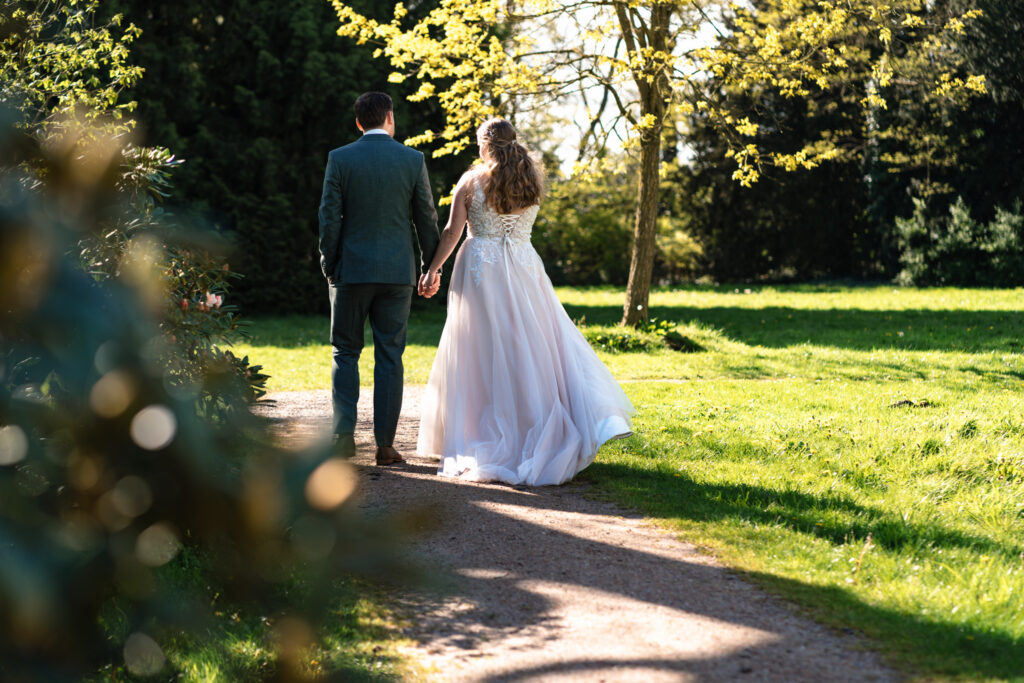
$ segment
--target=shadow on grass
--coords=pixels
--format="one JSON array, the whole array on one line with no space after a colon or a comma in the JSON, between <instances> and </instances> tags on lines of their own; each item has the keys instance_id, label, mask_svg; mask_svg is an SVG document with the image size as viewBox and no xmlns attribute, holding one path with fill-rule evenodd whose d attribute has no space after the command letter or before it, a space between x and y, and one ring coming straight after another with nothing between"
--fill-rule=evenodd
<instances>
[{"instance_id":1,"label":"shadow on grass","mask_svg":"<svg viewBox=\"0 0 1024 683\"><path fill-rule=\"evenodd\" d=\"M585 478L600 482L615 482L610 488L629 491L628 495L644 501L642 507L645 513L664 518L681 517L699 521L742 520L762 525L780 526L826 540L835 545L862 543L869 533L875 544L889 550L926 546L955 549L971 549L1017 559L1024 551L1024 546L1004 544L987 537L975 535L929 523L921 524L907 522L899 515L855 502L839 495L817 496L794 490L780 490L745 484L717 484L699 483L684 474L642 470L610 463L594 463Z\"/></svg>"},{"instance_id":2,"label":"shadow on grass","mask_svg":"<svg viewBox=\"0 0 1024 683\"><path fill-rule=\"evenodd\" d=\"M897 310L822 309L818 310L772 307L767 308L655 306L650 309L651 316L680 323L694 322L720 330L728 338L748 345L782 349L803 344L855 350L889 349L915 351L1019 352L1023 349L1024 311ZM329 343L329 316L285 316L258 318L251 327L251 345L292 348ZM445 320L446 310L442 305L414 308L409 320L408 341L410 345L437 345ZM573 320L585 319L590 325L615 325L621 318L620 306L582 306L569 304L564 307ZM1006 375L1024 380L1024 372L1007 370Z\"/></svg>"},{"instance_id":3,"label":"shadow on grass","mask_svg":"<svg viewBox=\"0 0 1024 683\"><path fill-rule=\"evenodd\" d=\"M1019 680L1024 672L1024 639L1015 639L1002 632L933 620L923 615L888 609L866 603L849 590L833 586L819 586L762 572L739 572L742 576L780 596L807 607L815 618L828 625L839 628L855 623L859 631L872 639L883 642L888 651L914 671L967 679Z\"/></svg>"},{"instance_id":4,"label":"shadow on grass","mask_svg":"<svg viewBox=\"0 0 1024 683\"><path fill-rule=\"evenodd\" d=\"M750 308L721 307L652 306L649 313L654 317L681 323L694 322L718 329L729 338L750 345L781 348L806 344L855 350L892 349L927 351L990 351L1019 352L1022 348L1021 336L1024 331L1024 311L808 309L777 307ZM608 325L617 323L621 317L621 308L617 306L589 306L567 305L566 310L574 321L584 317L588 324Z\"/></svg>"},{"instance_id":5,"label":"shadow on grass","mask_svg":"<svg viewBox=\"0 0 1024 683\"><path fill-rule=\"evenodd\" d=\"M877 545L892 550L908 547L969 549L1016 558L1023 552L1021 546L1008 545L934 524L909 524L897 515L851 501L841 496L818 496L792 490L777 490L745 484L703 484L677 472L642 470L621 465L598 462L591 466L582 477L599 485L617 501L635 507L651 517L669 520L682 518L699 522L729 520L748 522L752 525L782 527L836 544L862 544L869 532ZM918 670L959 677L1008 679L1021 677L1024 658L1024 639L1016 639L1004 632L966 626L868 604L851 591L840 587L814 585L766 573L740 572L762 586L810 608L816 618L835 627L851 626L884 643L887 649Z\"/></svg>"},{"instance_id":6,"label":"shadow on grass","mask_svg":"<svg viewBox=\"0 0 1024 683\"><path fill-rule=\"evenodd\" d=\"M425 500L435 507L429 518L417 518L423 535L410 541L410 556L418 555L436 581L435 591L399 590L393 595L399 615L408 614L407 636L436 651L488 653L527 637L553 641L564 632L564 624L552 615L560 595L582 591L598 597L610 610L624 608L616 596L658 607L661 613L700 623L702 618L759 636L708 651L686 645L653 652L614 652L591 646L564 658L536 657L519 669L513 663L487 680L526 681L559 674L587 678L622 676L625 670L660 672L704 680L737 680L749 673L774 680L868 680L858 665L873 666L874 658L852 648L854 644L798 622L780 604L762 609L767 596L739 586L737 578L748 579L809 608L818 621L867 634L913 673L976 679L1019 677L1024 640L1010 636L1009 627L984 629L872 605L845 586L819 586L762 573L735 571L701 560L682 548L667 548L640 532L631 543L601 530L623 525L623 508L590 499L585 493L608 495L655 518L732 519L787 526L843 544L849 535L892 533L891 544L911 543L916 537L958 548L992 541L929 525L904 525L890 515L839 496L823 496L744 485L703 486L675 471L652 471L601 462L592 465L582 477L599 482L600 488L574 483L565 486L532 488L466 484L435 476L437 462L416 457L401 469L359 465L363 492L360 505L368 515L386 515L419 508ZM415 451L415 430L400 430L396 446L409 454ZM616 617L619 629L640 628L633 612ZM817 527L821 510L846 518ZM361 435L369 433L370 417L360 420ZM447 598L452 592L460 596L454 608ZM553 592L543 586L563 586L566 590ZM372 463L369 449L359 458ZM510 552L494 552L497 546L506 546Z\"/></svg>"}]
</instances>

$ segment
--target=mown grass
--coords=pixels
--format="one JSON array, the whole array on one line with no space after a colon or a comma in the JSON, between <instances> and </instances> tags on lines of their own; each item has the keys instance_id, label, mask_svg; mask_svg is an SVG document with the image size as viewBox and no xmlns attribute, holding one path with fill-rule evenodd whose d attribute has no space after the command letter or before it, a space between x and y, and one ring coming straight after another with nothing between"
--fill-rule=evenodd
<instances>
[{"instance_id":1,"label":"mown grass","mask_svg":"<svg viewBox=\"0 0 1024 683\"><path fill-rule=\"evenodd\" d=\"M900 665L923 677L980 680L1024 680L1024 358L1024 290L904 289L885 287L800 286L761 288L686 288L653 292L650 314L679 323L682 332L707 350L684 354L663 348L637 353L598 352L615 374L623 384L638 409L635 437L608 445L585 475L603 492L709 548L759 582L802 605L822 621L866 633ZM258 320L247 351L272 374L271 389L326 388L330 380L325 318ZM621 290L564 288L557 291L571 317L592 328L612 326L621 314ZM426 307L413 315L406 366L408 382L425 382L443 322L443 309ZM364 354L363 382L372 381L368 353Z\"/></svg>"},{"instance_id":2,"label":"mown grass","mask_svg":"<svg viewBox=\"0 0 1024 683\"><path fill-rule=\"evenodd\" d=\"M729 564L755 576L760 582L811 608L819 618L835 626L854 627L875 639L913 672L972 679L1014 679L1024 676L1024 399L1019 392L998 388L964 391L923 382L820 380L797 378L781 381L723 380L629 385L630 398L640 407L633 439L609 445L584 476L615 497L678 530L689 540L714 548ZM889 407L907 398L923 405Z\"/></svg>"},{"instance_id":3,"label":"mown grass","mask_svg":"<svg viewBox=\"0 0 1024 683\"><path fill-rule=\"evenodd\" d=\"M271 376L267 386L270 391L319 389L330 385L331 349L329 342L329 316L270 317L258 319L248 329L250 339L235 348L235 352L243 355L248 354L252 363L261 364ZM416 306L409 328L407 346L403 359L406 383L426 383L445 318L444 308L438 305ZM365 335L366 346L359 363L361 385L370 386L373 379L373 354L372 337L368 324Z\"/></svg>"}]
</instances>

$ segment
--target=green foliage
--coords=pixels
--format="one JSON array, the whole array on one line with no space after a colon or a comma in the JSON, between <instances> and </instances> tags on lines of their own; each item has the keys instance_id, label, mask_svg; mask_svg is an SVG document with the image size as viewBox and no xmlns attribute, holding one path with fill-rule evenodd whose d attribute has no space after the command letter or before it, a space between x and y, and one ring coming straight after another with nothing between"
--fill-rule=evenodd
<instances>
[{"instance_id":1,"label":"green foliage","mask_svg":"<svg viewBox=\"0 0 1024 683\"><path fill-rule=\"evenodd\" d=\"M671 349L676 351L691 352L704 351L705 347L680 332L677 323L652 317L644 321L637 327L620 325L610 326L588 326L582 318L577 324L583 335L595 350L610 353L647 352L657 349Z\"/></svg>"},{"instance_id":2,"label":"green foliage","mask_svg":"<svg viewBox=\"0 0 1024 683\"><path fill-rule=\"evenodd\" d=\"M636 186L631 174L617 174L609 172L589 181L552 179L533 231L533 243L545 264L548 275L556 284L624 284L628 275L630 242L632 230L632 207L635 202Z\"/></svg>"},{"instance_id":3,"label":"green foliage","mask_svg":"<svg viewBox=\"0 0 1024 683\"><path fill-rule=\"evenodd\" d=\"M581 326L581 330L584 336L595 350L613 353L648 351L660 344L657 337L639 332L633 328L625 326L605 327L591 327Z\"/></svg>"},{"instance_id":4,"label":"green foliage","mask_svg":"<svg viewBox=\"0 0 1024 683\"><path fill-rule=\"evenodd\" d=\"M627 171L621 166L629 166L627 156L610 157L600 170L585 178L563 179L555 174L534 228L533 243L544 262L547 273L554 283L575 285L624 284L628 277L637 187L635 169ZM671 182L662 182L664 201L659 211L653 277L658 282L677 282L694 277L701 267L702 248L689 233L690 217L680 212L681 204L675 201L681 188Z\"/></svg>"},{"instance_id":5,"label":"green foliage","mask_svg":"<svg viewBox=\"0 0 1024 683\"><path fill-rule=\"evenodd\" d=\"M962 197L949 207L948 216L932 215L925 200L914 199L914 214L909 218L895 220L902 268L897 281L906 285L960 285L1015 286L1024 284L1024 216L1019 200L1011 212L997 207L995 219L987 225L974 219Z\"/></svg>"},{"instance_id":6,"label":"green foliage","mask_svg":"<svg viewBox=\"0 0 1024 683\"><path fill-rule=\"evenodd\" d=\"M640 332L654 336L662 341L667 347L677 351L688 352L694 352L706 350L703 346L680 332L677 324L667 320L662 320L655 317L651 317L635 328Z\"/></svg>"},{"instance_id":7,"label":"green foliage","mask_svg":"<svg viewBox=\"0 0 1024 683\"><path fill-rule=\"evenodd\" d=\"M433 104L410 105L404 98L412 86L388 84L386 66L372 59L373 48L351 46L337 38L338 19L326 2L312 0L188 0L154 5L127 0L104 2L107 13L119 12L143 30L132 51L132 62L146 69L146 76L130 92L139 103L138 114L150 143L171 148L185 163L174 174L176 204L175 212L213 224L235 244L230 266L245 277L233 284L232 301L248 312L305 313L326 311L327 298L317 250L317 210L328 151L358 138L352 107L359 93L372 89L390 91L395 101L398 138L433 124L439 108ZM428 162L436 197L447 194L470 162L464 157ZM388 14L392 8L365 0L367 11Z\"/></svg>"},{"instance_id":8,"label":"green foliage","mask_svg":"<svg viewBox=\"0 0 1024 683\"><path fill-rule=\"evenodd\" d=\"M238 316L237 306L223 304L232 280L238 278L223 261L228 245L216 236L173 224L174 218L163 211L159 203L171 193L170 171L180 163L166 149L129 147L120 151L117 187L124 200L98 232L81 237L76 248L83 268L99 281L121 277L145 287L152 306L159 309L160 328L166 339L162 360L176 387L201 387L195 398L198 409L211 418L234 408L232 402L221 397L243 395L251 402L263 395L267 377L258 366L250 367L248 360L222 349L244 338L245 324ZM165 243L164 236L173 234L173 240Z\"/></svg>"},{"instance_id":9,"label":"green foliage","mask_svg":"<svg viewBox=\"0 0 1024 683\"><path fill-rule=\"evenodd\" d=\"M112 15L107 23L94 21L100 0L61 0L43 3L26 0L6 0L0 10L0 102L18 107L25 114L21 124L44 135L49 128L61 126L64 120L80 116L94 124L101 122L115 132L125 132L133 126L125 114L135 109L135 103L120 101L121 93L141 78L142 69L128 62L129 47L140 33L135 25L124 26L121 15Z\"/></svg>"},{"instance_id":10,"label":"green foliage","mask_svg":"<svg viewBox=\"0 0 1024 683\"><path fill-rule=\"evenodd\" d=\"M825 140L842 150L837 159L816 168L781 174L766 165L764 182L744 192L734 187L728 144L700 111L684 116L679 125L682 141L693 157L668 174L679 179L683 212L692 215L690 231L703 247L707 273L719 280L799 280L823 277L891 278L901 270L894 219L912 213L912 196L926 197L936 210L960 195L983 221L993 220L997 206L1008 206L1024 194L1024 175L1017 160L1024 154L1024 129L1018 124L1024 97L1019 75L1024 71L1024 62L1016 30L1024 21L1024 5L996 0L957 0L930 5L923 14L960 13L979 8L984 14L968 23L963 33L950 36L950 48L927 54L926 60L900 55L899 76L880 90L888 105L871 109L865 117L857 91L858 68L841 70L828 88L796 97L781 97L767 90L731 88L727 76L712 81L730 108L745 113L759 126L752 140L764 150L786 152L813 138ZM935 97L932 88L908 75L942 67L983 76L991 94L965 101L953 96ZM778 19L779 0L762 0L754 4L760 21L769 26ZM865 36L851 60L884 50L877 36ZM908 27L893 38L910 52L921 36Z\"/></svg>"},{"instance_id":11,"label":"green foliage","mask_svg":"<svg viewBox=\"0 0 1024 683\"><path fill-rule=\"evenodd\" d=\"M610 353L625 353L641 351L649 352L655 349L670 349L687 353L706 350L706 348L680 332L677 324L652 317L637 327L620 325L610 326L588 326L582 321L578 324L583 335L595 350Z\"/></svg>"},{"instance_id":12,"label":"green foliage","mask_svg":"<svg viewBox=\"0 0 1024 683\"><path fill-rule=\"evenodd\" d=\"M22 134L13 145L0 144L0 157L9 162L0 178L0 501L0 654L4 677L16 680L78 679L108 665L138 676L181 672L164 661L182 634L205 634L216 617L207 585L219 587L225 600L278 618L269 643L277 680L297 680L305 673L302 647L315 641L315 630L332 608L332 586L339 572L374 574L377 578L405 575L404 566L395 559L387 530L343 509L355 484L355 472L321 447L298 453L272 446L264 424L246 410L249 387L218 376L214 362L206 366L210 373L186 383L164 360L185 350L172 348L160 326L165 309L160 260L153 250L188 248L168 234L148 233L146 245L130 238L123 267L98 281L82 269L76 247L108 229L107 216L124 210L117 186L121 159L96 135L43 148ZM173 591L163 591L162 573L185 546L199 549L209 559L202 573L209 583L182 583ZM196 398L205 392L233 410L218 410L218 422L197 415ZM42 170L43 184L26 191L22 161ZM302 591L280 598L298 572L302 577Z\"/></svg>"},{"instance_id":13,"label":"green foliage","mask_svg":"<svg viewBox=\"0 0 1024 683\"><path fill-rule=\"evenodd\" d=\"M221 307L230 279L238 277L223 265L224 247L199 234L163 245L162 234L173 228L159 205L171 192L170 172L181 163L165 148L135 146L126 135L134 122L124 117L135 105L122 92L138 82L142 69L129 64L128 49L140 32L133 24L121 30L122 16L113 14L105 23L96 19L100 4L95 0L67 0L55 3L10 2L4 5L0 49L0 69L3 73L2 100L15 103L21 112L19 123L41 146L63 148L67 154L83 154L87 148L116 178L106 179L96 177L97 169L79 168L94 183L113 182L119 198L99 220L99 229L80 238L75 250L84 268L99 280L120 276L146 284L150 306L162 304L161 327L168 342L163 360L179 384L192 386L198 378L233 372L252 400L262 394L266 376L219 347L233 344L243 331L234 306ZM47 181L45 165L37 154L23 158L27 187ZM199 393L196 404L203 410L227 409L229 404L208 393ZM150 271L162 272L163 287L157 286ZM188 300L195 304L187 311L182 304Z\"/></svg>"}]
</instances>

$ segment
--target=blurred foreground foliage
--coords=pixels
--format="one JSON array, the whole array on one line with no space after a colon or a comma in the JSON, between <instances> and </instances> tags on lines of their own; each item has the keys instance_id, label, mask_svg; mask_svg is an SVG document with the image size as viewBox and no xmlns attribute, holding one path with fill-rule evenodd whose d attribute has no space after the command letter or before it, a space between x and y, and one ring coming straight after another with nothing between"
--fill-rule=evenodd
<instances>
[{"instance_id":1,"label":"blurred foreground foliage","mask_svg":"<svg viewBox=\"0 0 1024 683\"><path fill-rule=\"evenodd\" d=\"M211 362L195 375L165 361L177 357L187 366L192 342L166 335L168 280L164 256L195 248L184 233L144 231L129 238L121 259L98 279L81 266L79 247L103 239L110 215L124 212L133 199L120 185L122 157L115 142L95 132L45 146L10 122L2 127L0 194L0 673L5 681L75 680L113 662L140 676L169 670L161 644L183 633L200 633L211 621L211 601L200 584L168 596L157 589L159 572L186 546L203 552L210 582L223 587L225 599L268 610L275 618L276 665L266 674L280 680L302 680L301 651L316 639L316 624L323 617L332 580L344 572L387 578L403 572L390 544L395 535L357 516L348 502L357 482L351 467L321 447L302 452L283 451L271 443L263 423L245 409L252 390ZM215 396L224 407L213 421L195 407L197 395ZM304 589L282 604L277 587L301 574ZM101 614L119 613L121 639L103 629ZM29 162L43 173L29 177L24 169Z\"/></svg>"},{"instance_id":2,"label":"blurred foreground foliage","mask_svg":"<svg viewBox=\"0 0 1024 683\"><path fill-rule=\"evenodd\" d=\"M119 13L99 18L99 0L62 0L47 3L13 0L0 7L0 100L21 112L14 124L51 155L78 157L95 165L76 167L75 172L88 176L109 173L103 180L119 192L120 200L103 207L103 213L89 217L96 229L84 232L68 250L76 252L89 273L99 280L122 275L144 289L149 303L155 306L162 299L164 310L158 325L175 351L162 357L179 387L197 387L196 404L210 417L231 409L231 404L218 398L222 383L234 384L253 401L263 394L266 376L248 362L223 349L245 335L235 307L223 304L231 281L240 277L226 265L227 243L209 233L181 230L159 205L171 193L170 171L181 163L164 147L140 147L131 139L135 121L127 116L137 106L124 93L139 82L144 69L129 63L129 49L141 31ZM18 161L22 185L35 193L47 184L69 180L48 177L52 170L40 154L26 154ZM218 376L221 381L210 386L196 382L197 378ZM165 245L155 233L178 233ZM149 277L151 269L162 270L159 280ZM91 156L81 156L86 147Z\"/></svg>"},{"instance_id":3,"label":"blurred foreground foliage","mask_svg":"<svg viewBox=\"0 0 1024 683\"><path fill-rule=\"evenodd\" d=\"M102 229L83 235L75 245L81 265L98 281L121 277L138 287L152 306L159 309L159 327L170 351L161 358L178 389L192 388L197 407L207 416L214 419L237 407L221 397L224 393L242 396L250 402L264 396L267 377L260 366L251 366L248 357L239 358L226 348L245 336L246 323L239 318L237 306L224 304L232 280L241 277L224 261L229 251L229 243L212 231L199 231L179 224L178 218L163 211L158 203L170 192L170 170L179 163L166 149L128 146L120 151L116 185L122 200L101 221ZM219 380L209 385L198 380L216 376Z\"/></svg>"}]
</instances>

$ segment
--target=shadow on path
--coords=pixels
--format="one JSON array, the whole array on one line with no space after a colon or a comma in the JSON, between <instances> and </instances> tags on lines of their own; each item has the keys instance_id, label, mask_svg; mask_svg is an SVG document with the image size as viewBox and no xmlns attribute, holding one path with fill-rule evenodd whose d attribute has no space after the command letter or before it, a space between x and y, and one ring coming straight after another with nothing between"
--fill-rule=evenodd
<instances>
[{"instance_id":1,"label":"shadow on path","mask_svg":"<svg viewBox=\"0 0 1024 683\"><path fill-rule=\"evenodd\" d=\"M588 496L588 486L576 482L560 487L526 488L460 482L435 476L436 464L414 456L420 388L408 387L396 445L411 462L401 469L372 467L369 422L361 419L357 434L363 507L373 515L432 507L432 519L421 519L422 533L410 540L409 554L433 578L433 590L407 590L395 600L408 625L405 633L418 644L408 655L433 670L441 680L472 681L602 680L669 681L691 680L838 681L894 680L898 677L849 634L840 634L798 616L794 610L636 515ZM287 394L278 394L274 414L302 416L301 432L327 422L327 392L295 392L320 396L311 408L296 408ZM285 419L278 427L294 430Z\"/></svg>"}]
</instances>

